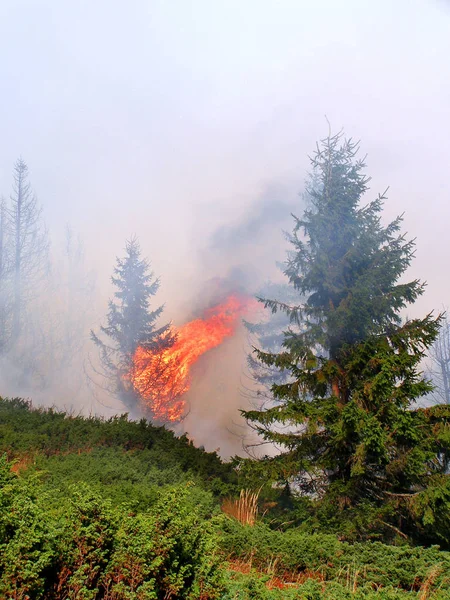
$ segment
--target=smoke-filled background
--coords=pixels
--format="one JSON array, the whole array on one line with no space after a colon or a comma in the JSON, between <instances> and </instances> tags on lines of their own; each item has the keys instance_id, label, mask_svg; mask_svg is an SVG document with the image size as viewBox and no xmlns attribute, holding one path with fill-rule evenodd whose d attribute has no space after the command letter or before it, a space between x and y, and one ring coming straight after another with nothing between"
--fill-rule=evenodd
<instances>
[{"instance_id":1,"label":"smoke-filled background","mask_svg":"<svg viewBox=\"0 0 450 600\"><path fill-rule=\"evenodd\" d=\"M39 387L18 376L27 366L8 357L1 359L0 394L33 396L35 402L108 415L124 410L117 401L85 384L86 356L93 351L88 332L104 321L111 290L110 279L116 255L122 255L126 238L136 234L162 285L155 301L165 304L164 318L180 324L198 314L213 294L214 282L255 292L266 280L278 277L275 262L283 259L287 246L281 230L291 228L291 211L301 213L303 183L316 140L328 134L327 117L335 131L343 127L348 135L361 140L374 195L390 186L385 211L386 221L405 211L404 229L417 240L416 258L408 274L428 281L427 292L408 313L413 317L450 303L447 257L450 251L448 166L450 154L450 3L430 0L365 1L238 0L106 1L3 0L0 4L0 67L1 95L0 191L7 200L12 188L13 161L23 156L49 232L51 269L41 273L41 292L34 305L36 318L32 334L36 357L47 356L45 369L55 372ZM180 427L209 449L220 447L225 456L240 449L238 407L246 405L241 390L245 367L246 335L242 332L205 356L189 395L190 413ZM71 336L73 347L60 347L65 334Z\"/></svg>"}]
</instances>

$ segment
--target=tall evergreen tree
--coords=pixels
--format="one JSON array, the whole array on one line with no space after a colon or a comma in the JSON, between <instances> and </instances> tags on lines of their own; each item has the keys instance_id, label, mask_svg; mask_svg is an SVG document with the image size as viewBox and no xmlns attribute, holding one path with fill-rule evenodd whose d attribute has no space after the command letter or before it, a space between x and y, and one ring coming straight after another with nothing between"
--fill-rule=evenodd
<instances>
[{"instance_id":1,"label":"tall evergreen tree","mask_svg":"<svg viewBox=\"0 0 450 600\"><path fill-rule=\"evenodd\" d=\"M106 326L101 326L99 335L91 330L91 339L99 349L101 366L107 390L121 399L126 404L133 407L137 399L126 378L133 363L133 355L139 345L148 349L159 348L172 341L168 334L169 324L157 327L157 321L163 311L163 305L151 311L150 301L159 289L160 282L150 270L149 262L141 256L141 249L137 239L133 238L126 242L124 259L117 258L111 281L115 288L114 299L109 302Z\"/></svg>"},{"instance_id":2,"label":"tall evergreen tree","mask_svg":"<svg viewBox=\"0 0 450 600\"><path fill-rule=\"evenodd\" d=\"M292 241L294 248L285 271L290 283L304 300L292 306L277 300L263 300L274 313L280 310L289 316L292 326L285 336L282 352L273 353L257 351L258 358L266 364L287 371L293 378L288 382L272 386L276 403L267 409L244 411L244 415L266 441L277 444L283 452L264 463L274 477L283 480L295 479L299 489L332 501L333 509L356 506L365 501L384 508L394 499L415 498L417 508L435 483L443 488L450 508L450 484L446 474L450 460L449 411L442 408L419 409L415 402L433 388L420 372L419 364L438 334L440 318L427 317L402 322L401 310L416 300L425 289L418 280L404 283L400 279L412 260L414 244L400 233L401 216L385 227L381 222L384 194L367 204L361 204L370 180L364 174L364 161L357 158L358 145L338 134L322 141L311 160L320 185L310 190L311 206L301 219L296 217ZM397 509L396 517L409 518L413 511L411 502L403 510ZM386 525L399 531L405 525L397 521Z\"/></svg>"}]
</instances>

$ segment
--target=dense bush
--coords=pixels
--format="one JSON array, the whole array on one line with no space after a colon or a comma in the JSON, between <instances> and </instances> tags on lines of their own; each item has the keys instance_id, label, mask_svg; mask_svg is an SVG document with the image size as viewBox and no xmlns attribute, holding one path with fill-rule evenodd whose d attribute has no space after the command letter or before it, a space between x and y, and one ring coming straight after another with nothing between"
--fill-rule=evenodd
<instances>
[{"instance_id":1,"label":"dense bush","mask_svg":"<svg viewBox=\"0 0 450 600\"><path fill-rule=\"evenodd\" d=\"M127 414L106 420L96 417L74 416L51 409L33 409L28 401L20 399L0 399L0 452L6 452L10 459L39 452L42 456L62 455L79 451L89 451L95 448L112 448L127 451L148 451L144 457L136 459L154 466L160 471L168 471L172 469L189 474L189 478L198 477L206 487L216 494L221 495L237 491L237 477L231 465L221 461L215 452L208 453L194 446L185 435L178 437L163 427L157 427L143 419L138 422L128 421Z\"/></svg>"},{"instance_id":2,"label":"dense bush","mask_svg":"<svg viewBox=\"0 0 450 600\"><path fill-rule=\"evenodd\" d=\"M449 597L450 577L450 554L436 548L410 547L402 537L400 547L376 542L347 542L370 521L370 512L349 514L348 525L336 519L331 506L318 509L311 500L299 500L280 488L263 488L260 498L260 516L253 528L219 513L223 495L235 495L244 480L241 472L238 479L231 465L223 464L218 457L195 448L185 437L176 438L172 433L144 422L132 423L124 417L107 420L67 416L53 411L31 410L28 402L0 400L0 451L5 452L0 462L0 598L20 600L152 600L177 598L195 600L363 600L443 600ZM446 497L436 492L433 499L436 515ZM431 529L434 516L423 512Z\"/></svg>"},{"instance_id":3,"label":"dense bush","mask_svg":"<svg viewBox=\"0 0 450 600\"><path fill-rule=\"evenodd\" d=\"M221 577L216 550L216 535L212 521L206 521L188 498L186 486L162 493L152 510L136 514L129 511L125 505L114 506L84 484L73 485L65 501L56 509L48 510L49 497L41 483L31 479L23 480L11 474L10 466L3 457L0 467L0 534L0 595L5 598L75 598L83 600L135 598L144 600L177 598L206 599L219 598L222 587Z\"/></svg>"},{"instance_id":4,"label":"dense bush","mask_svg":"<svg viewBox=\"0 0 450 600\"><path fill-rule=\"evenodd\" d=\"M232 559L246 560L262 571L273 570L280 575L287 572L296 574L305 571L320 572L323 577L328 580L346 576L351 571L359 573L357 579L360 584L367 582L382 587L392 585L406 590L419 589L433 571L436 582L445 582L450 585L450 553L440 551L437 547L428 548L404 546L390 546L379 542L349 543L339 541L335 535L305 533L292 529L285 532L275 531L263 524L247 527L232 519L227 519L222 526L221 547L224 553Z\"/></svg>"},{"instance_id":5,"label":"dense bush","mask_svg":"<svg viewBox=\"0 0 450 600\"><path fill-rule=\"evenodd\" d=\"M270 576L261 577L254 574L245 575L239 574L233 574L227 584L227 590L222 600L426 600L448 600L449 596L448 591L442 588L428 595L421 592L399 590L391 586L381 589L374 589L371 585L361 586L355 589L348 585L335 582L321 582L311 579L302 584L287 586L282 588L272 587Z\"/></svg>"}]
</instances>

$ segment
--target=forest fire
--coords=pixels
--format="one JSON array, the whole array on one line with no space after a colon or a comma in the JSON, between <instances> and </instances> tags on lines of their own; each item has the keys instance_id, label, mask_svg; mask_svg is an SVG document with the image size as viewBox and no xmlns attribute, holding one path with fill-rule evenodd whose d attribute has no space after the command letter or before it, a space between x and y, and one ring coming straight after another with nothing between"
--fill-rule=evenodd
<instances>
[{"instance_id":1,"label":"forest fire","mask_svg":"<svg viewBox=\"0 0 450 600\"><path fill-rule=\"evenodd\" d=\"M180 420L185 412L185 402L183 396L191 386L190 369L202 355L209 350L220 345L225 339L233 335L243 314L258 304L254 299L246 296L231 295L222 303L205 311L204 316L191 321L178 328L172 327L170 333L176 335L176 341L172 346L155 352L141 347L136 350L134 357L134 366L128 376L135 391L141 399L142 406L150 411L155 418L163 422L174 422Z\"/></svg>"}]
</instances>

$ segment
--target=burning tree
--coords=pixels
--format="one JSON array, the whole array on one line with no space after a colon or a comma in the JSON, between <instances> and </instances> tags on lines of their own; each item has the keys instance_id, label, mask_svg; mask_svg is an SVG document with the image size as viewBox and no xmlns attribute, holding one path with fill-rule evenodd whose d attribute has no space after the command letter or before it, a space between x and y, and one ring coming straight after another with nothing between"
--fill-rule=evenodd
<instances>
[{"instance_id":1,"label":"burning tree","mask_svg":"<svg viewBox=\"0 0 450 600\"><path fill-rule=\"evenodd\" d=\"M234 334L243 314L256 303L251 297L236 294L232 294L222 302L206 310L202 316L186 323L178 328L172 327L169 331L174 341L171 345L154 348L141 345L135 350L132 366L127 377L142 400L143 405L148 407L159 421L172 422L180 420L186 413L186 403L184 396L191 386L191 369L203 354L218 346L226 339Z\"/></svg>"},{"instance_id":2,"label":"burning tree","mask_svg":"<svg viewBox=\"0 0 450 600\"><path fill-rule=\"evenodd\" d=\"M311 207L305 211L302 219L297 218L291 241L294 247L284 272L300 297L295 306L271 299L263 302L274 312L283 311L295 326L285 334L282 351L276 352L257 351L257 356L265 365L282 369L291 375L290 381L272 386L275 404L264 409L244 411L244 415L266 442L278 444L282 453L260 465L273 477L285 481L294 480L303 493L316 493L335 516L338 507L354 516L353 511L373 507L366 513L373 529L375 521L402 535L432 526L445 497L450 499L450 477L446 475L450 460L450 443L447 432L450 415L448 407L416 408L414 401L432 390L431 384L420 373L419 364L438 334L440 318L427 317L402 322L400 311L423 293L424 287L418 280L398 283L412 259L414 243L400 234L401 216L385 227L380 223L384 194L365 205L360 203L368 187L369 179L363 173L364 161L357 159L358 145L339 134L321 141L311 161L321 184L311 191ZM450 539L450 526L445 535ZM438 488L441 495L432 493Z\"/></svg>"},{"instance_id":3,"label":"burning tree","mask_svg":"<svg viewBox=\"0 0 450 600\"><path fill-rule=\"evenodd\" d=\"M163 311L163 305L151 311L149 302L159 289L160 282L150 270L150 263L141 257L141 250L137 238L126 241L125 258L117 260L111 280L115 288L114 299L109 302L106 327L101 325L99 335L91 330L91 338L99 350L102 375L107 391L115 395L127 405L133 407L139 400L139 394L130 381L129 374L133 367L134 355L138 347L153 351L169 347L175 341L169 330L169 324L157 327L157 321Z\"/></svg>"},{"instance_id":4,"label":"burning tree","mask_svg":"<svg viewBox=\"0 0 450 600\"><path fill-rule=\"evenodd\" d=\"M188 390L191 382L190 372L192 367L204 353L217 346L234 333L242 315L254 303L251 298L232 294L221 303L204 311L203 315L179 327L167 324L157 328L156 323L163 310L162 306L150 311L150 299L159 289L159 282L149 270L149 262L141 258L140 246L135 238L126 243L126 255L124 259L118 259L111 282L117 289L114 300L110 301L106 327L102 326L98 335L91 330L91 338L100 351L101 372L106 389L131 407L138 405L141 410L156 422L165 424L181 420L186 412L186 402L183 397Z\"/></svg>"}]
</instances>

